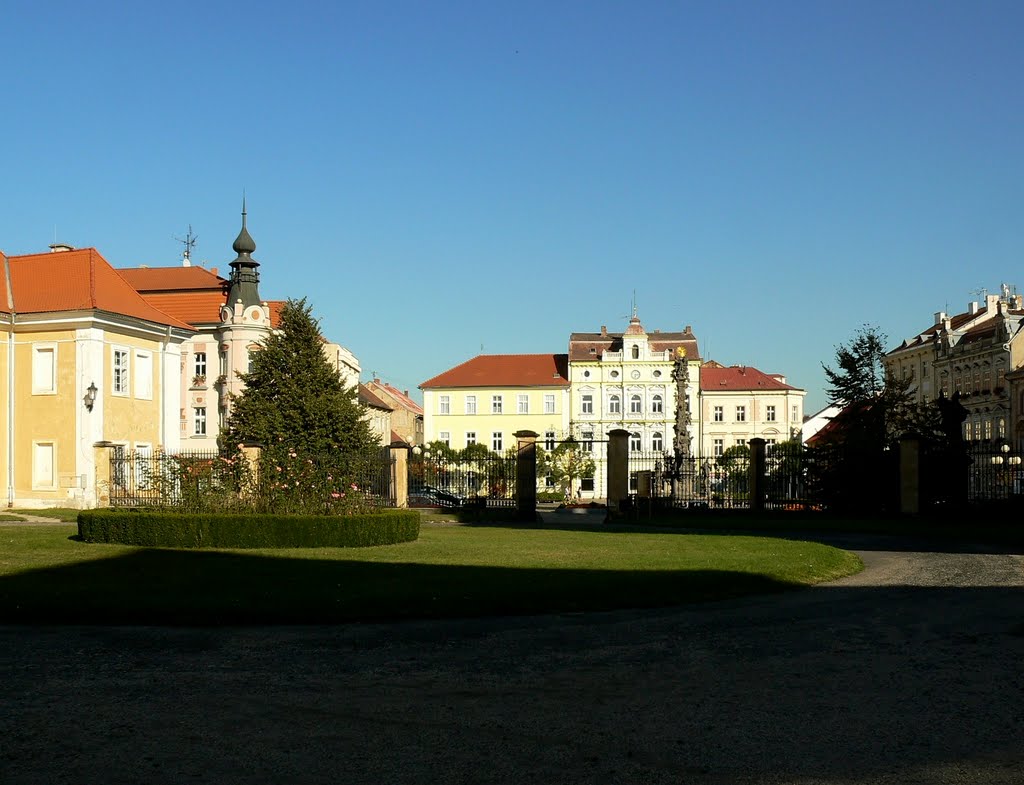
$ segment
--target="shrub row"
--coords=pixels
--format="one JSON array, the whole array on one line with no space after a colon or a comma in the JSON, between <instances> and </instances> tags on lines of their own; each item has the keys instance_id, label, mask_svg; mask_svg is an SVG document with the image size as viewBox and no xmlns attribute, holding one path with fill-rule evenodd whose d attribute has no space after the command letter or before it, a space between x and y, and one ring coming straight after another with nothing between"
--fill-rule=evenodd
<instances>
[{"instance_id":1,"label":"shrub row","mask_svg":"<svg viewBox=\"0 0 1024 785\"><path fill-rule=\"evenodd\" d=\"M419 537L420 515L414 510L392 510L343 516L286 515L240 513L185 514L163 510L104 509L82 511L78 517L79 536L85 541L161 547L190 548L202 547L243 548L365 547L414 541Z\"/></svg>"}]
</instances>

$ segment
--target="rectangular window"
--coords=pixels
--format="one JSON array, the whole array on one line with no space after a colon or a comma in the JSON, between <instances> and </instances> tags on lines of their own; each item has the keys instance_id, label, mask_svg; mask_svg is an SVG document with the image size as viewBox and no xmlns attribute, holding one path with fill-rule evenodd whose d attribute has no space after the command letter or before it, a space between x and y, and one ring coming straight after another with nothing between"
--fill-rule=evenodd
<instances>
[{"instance_id":1,"label":"rectangular window","mask_svg":"<svg viewBox=\"0 0 1024 785\"><path fill-rule=\"evenodd\" d=\"M766 445L768 446L772 446L776 444L776 439L766 439Z\"/></svg>"},{"instance_id":2,"label":"rectangular window","mask_svg":"<svg viewBox=\"0 0 1024 785\"><path fill-rule=\"evenodd\" d=\"M586 431L581 433L582 441L582 450L589 453L593 452L593 443L594 435L593 431Z\"/></svg>"},{"instance_id":3,"label":"rectangular window","mask_svg":"<svg viewBox=\"0 0 1024 785\"><path fill-rule=\"evenodd\" d=\"M736 406L736 422L746 422L746 406Z\"/></svg>"},{"instance_id":4,"label":"rectangular window","mask_svg":"<svg viewBox=\"0 0 1024 785\"><path fill-rule=\"evenodd\" d=\"M739 438L735 440L735 445L738 446L746 446L747 444L747 440L742 438Z\"/></svg>"},{"instance_id":5,"label":"rectangular window","mask_svg":"<svg viewBox=\"0 0 1024 785\"><path fill-rule=\"evenodd\" d=\"M492 450L496 452L501 452L503 449L503 436L502 432L492 432Z\"/></svg>"},{"instance_id":6,"label":"rectangular window","mask_svg":"<svg viewBox=\"0 0 1024 785\"><path fill-rule=\"evenodd\" d=\"M150 479L153 475L152 468L152 445L144 443L136 443L133 464L135 488L142 489L147 488Z\"/></svg>"},{"instance_id":7,"label":"rectangular window","mask_svg":"<svg viewBox=\"0 0 1024 785\"><path fill-rule=\"evenodd\" d=\"M720 438L713 439L713 453L715 457L723 455L724 451L724 440Z\"/></svg>"},{"instance_id":8,"label":"rectangular window","mask_svg":"<svg viewBox=\"0 0 1024 785\"><path fill-rule=\"evenodd\" d=\"M528 394L517 394L517 414L529 414L529 399Z\"/></svg>"},{"instance_id":9,"label":"rectangular window","mask_svg":"<svg viewBox=\"0 0 1024 785\"><path fill-rule=\"evenodd\" d=\"M477 440L476 437L476 432L466 432L466 446L469 446L475 444Z\"/></svg>"},{"instance_id":10,"label":"rectangular window","mask_svg":"<svg viewBox=\"0 0 1024 785\"><path fill-rule=\"evenodd\" d=\"M723 406L715 406L713 412L713 418L714 422L724 422L724 410Z\"/></svg>"},{"instance_id":11,"label":"rectangular window","mask_svg":"<svg viewBox=\"0 0 1024 785\"><path fill-rule=\"evenodd\" d=\"M151 353L147 352L136 352L135 359L135 398L150 400L153 396L153 357Z\"/></svg>"},{"instance_id":12,"label":"rectangular window","mask_svg":"<svg viewBox=\"0 0 1024 785\"><path fill-rule=\"evenodd\" d=\"M544 449L550 452L555 449L555 431L546 431L545 434Z\"/></svg>"},{"instance_id":13,"label":"rectangular window","mask_svg":"<svg viewBox=\"0 0 1024 785\"><path fill-rule=\"evenodd\" d=\"M57 345L37 346L33 347L32 366L32 394L52 394L56 392L56 357Z\"/></svg>"},{"instance_id":14,"label":"rectangular window","mask_svg":"<svg viewBox=\"0 0 1024 785\"><path fill-rule=\"evenodd\" d=\"M465 399L465 414L470 415L475 415L477 412L477 403L475 395L467 395Z\"/></svg>"},{"instance_id":15,"label":"rectangular window","mask_svg":"<svg viewBox=\"0 0 1024 785\"><path fill-rule=\"evenodd\" d=\"M206 407L194 407L194 427L193 434L199 436L205 436L207 432Z\"/></svg>"},{"instance_id":16,"label":"rectangular window","mask_svg":"<svg viewBox=\"0 0 1024 785\"><path fill-rule=\"evenodd\" d=\"M129 381L128 377L129 367L129 352L125 349L119 349L115 348L113 351L113 374L112 393L119 395L127 395L129 390Z\"/></svg>"},{"instance_id":17,"label":"rectangular window","mask_svg":"<svg viewBox=\"0 0 1024 785\"><path fill-rule=\"evenodd\" d=\"M593 394L583 394L581 398L581 412L584 414L592 414L594 410L593 407Z\"/></svg>"},{"instance_id":18,"label":"rectangular window","mask_svg":"<svg viewBox=\"0 0 1024 785\"><path fill-rule=\"evenodd\" d=\"M194 356L194 376L206 377L207 373L207 356L205 352L197 352Z\"/></svg>"},{"instance_id":19,"label":"rectangular window","mask_svg":"<svg viewBox=\"0 0 1024 785\"><path fill-rule=\"evenodd\" d=\"M791 421L797 424L800 420L798 404L791 407Z\"/></svg>"},{"instance_id":20,"label":"rectangular window","mask_svg":"<svg viewBox=\"0 0 1024 785\"><path fill-rule=\"evenodd\" d=\"M594 490L594 477L585 477L581 479L580 491L593 492Z\"/></svg>"},{"instance_id":21,"label":"rectangular window","mask_svg":"<svg viewBox=\"0 0 1024 785\"><path fill-rule=\"evenodd\" d=\"M440 395L439 398L439 414L444 415L450 414L450 395Z\"/></svg>"},{"instance_id":22,"label":"rectangular window","mask_svg":"<svg viewBox=\"0 0 1024 785\"><path fill-rule=\"evenodd\" d=\"M501 395L493 395L492 398L492 403L491 414L501 414L503 409L503 399Z\"/></svg>"},{"instance_id":23,"label":"rectangular window","mask_svg":"<svg viewBox=\"0 0 1024 785\"><path fill-rule=\"evenodd\" d=\"M33 488L50 489L56 487L55 450L55 444L51 442L33 442L33 467L32 482Z\"/></svg>"},{"instance_id":24,"label":"rectangular window","mask_svg":"<svg viewBox=\"0 0 1024 785\"><path fill-rule=\"evenodd\" d=\"M439 441L443 442L445 445L450 447L450 432L445 431L441 431L439 434Z\"/></svg>"},{"instance_id":25,"label":"rectangular window","mask_svg":"<svg viewBox=\"0 0 1024 785\"><path fill-rule=\"evenodd\" d=\"M773 405L767 405L766 408L766 421L771 422L776 422L776 407Z\"/></svg>"},{"instance_id":26,"label":"rectangular window","mask_svg":"<svg viewBox=\"0 0 1024 785\"><path fill-rule=\"evenodd\" d=\"M555 394L544 394L544 414L555 414Z\"/></svg>"}]
</instances>

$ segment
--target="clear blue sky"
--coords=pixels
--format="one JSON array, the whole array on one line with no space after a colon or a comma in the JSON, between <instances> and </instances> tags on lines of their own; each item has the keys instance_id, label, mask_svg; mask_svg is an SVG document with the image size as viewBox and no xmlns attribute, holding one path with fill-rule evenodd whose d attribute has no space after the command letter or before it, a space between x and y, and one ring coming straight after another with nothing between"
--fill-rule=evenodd
<instances>
[{"instance_id":1,"label":"clear blue sky","mask_svg":"<svg viewBox=\"0 0 1024 785\"><path fill-rule=\"evenodd\" d=\"M557 2L463 2L39 3L5 4L0 92L3 100L0 248L9 254L39 252L54 240L98 249L115 266L176 264L189 223L200 240L194 258L227 270L244 188L265 298L309 297L326 335L352 349L365 370L408 389L479 353L564 352L570 331L623 330L635 295L643 326L668 331L692 325L705 357L782 373L807 392L808 412L825 405L821 364L864 323L877 324L892 344L930 325L935 310L963 311L976 289L1024 284L1021 268L1024 119L1024 5L1019 2Z\"/></svg>"}]
</instances>

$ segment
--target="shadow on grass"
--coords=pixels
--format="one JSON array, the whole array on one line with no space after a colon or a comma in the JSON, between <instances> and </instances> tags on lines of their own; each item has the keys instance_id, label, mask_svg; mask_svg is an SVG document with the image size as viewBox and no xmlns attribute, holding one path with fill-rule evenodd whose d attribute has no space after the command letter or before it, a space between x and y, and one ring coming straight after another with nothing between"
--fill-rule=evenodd
<instances>
[{"instance_id":1,"label":"shadow on grass","mask_svg":"<svg viewBox=\"0 0 1024 785\"><path fill-rule=\"evenodd\" d=\"M578 531L739 535L772 537L819 542L850 550L912 551L916 552L1024 554L1024 529L1005 518L992 522L967 518L886 516L841 516L818 512L774 512L752 513L746 510L697 510L668 515L607 520L597 515L580 516L543 512L533 521L478 521L464 523L471 526Z\"/></svg>"},{"instance_id":2,"label":"shadow on grass","mask_svg":"<svg viewBox=\"0 0 1024 785\"><path fill-rule=\"evenodd\" d=\"M649 571L514 568L295 559L233 553L153 549L70 565L32 570L0 578L0 623L41 623L219 625L264 623L297 624L424 618L489 616L659 607L774 592L800 587L760 575L709 570Z\"/></svg>"}]
</instances>

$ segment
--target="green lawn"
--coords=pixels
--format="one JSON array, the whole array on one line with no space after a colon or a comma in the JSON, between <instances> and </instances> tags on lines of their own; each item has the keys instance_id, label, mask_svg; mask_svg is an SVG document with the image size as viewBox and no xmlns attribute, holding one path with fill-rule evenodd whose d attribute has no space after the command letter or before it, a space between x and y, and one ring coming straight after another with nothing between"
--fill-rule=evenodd
<instances>
[{"instance_id":1,"label":"green lawn","mask_svg":"<svg viewBox=\"0 0 1024 785\"><path fill-rule=\"evenodd\" d=\"M78 542L74 526L0 524L0 622L163 623L177 624L312 623L405 618L499 615L663 606L798 588L858 571L863 566L855 555L816 543L769 538L662 532L580 531L425 525L417 542L364 549L309 549L232 551L152 549Z\"/></svg>"},{"instance_id":2,"label":"green lawn","mask_svg":"<svg viewBox=\"0 0 1024 785\"><path fill-rule=\"evenodd\" d=\"M80 510L72 508L43 508L39 509L13 509L6 511L16 516L27 515L52 518L66 522L73 523L77 522L77 517Z\"/></svg>"}]
</instances>

